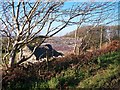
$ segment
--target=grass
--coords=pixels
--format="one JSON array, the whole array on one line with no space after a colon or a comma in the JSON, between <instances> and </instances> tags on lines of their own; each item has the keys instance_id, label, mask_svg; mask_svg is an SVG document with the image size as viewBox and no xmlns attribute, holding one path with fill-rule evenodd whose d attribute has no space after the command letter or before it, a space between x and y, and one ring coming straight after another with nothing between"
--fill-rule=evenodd
<instances>
[{"instance_id":1,"label":"grass","mask_svg":"<svg viewBox=\"0 0 120 90\"><path fill-rule=\"evenodd\" d=\"M120 71L119 72L120 68L120 61L119 59L120 55L120 51L116 52L114 52L103 55L92 61L87 64L89 65L85 65L81 66L80 64L80 67L76 69L77 68L69 68L66 70L61 72L59 76L59 77L53 78L57 80L53 80L58 82L57 83L57 84L61 84L61 88L62 86L63 88L66 83L67 87L72 88L77 88L75 87L84 88L92 88L94 87L99 88L101 87L106 83L110 81L112 77L119 75ZM93 62L97 61L98 63L96 64ZM55 86L57 86L56 83Z\"/></svg>"},{"instance_id":2,"label":"grass","mask_svg":"<svg viewBox=\"0 0 120 90\"><path fill-rule=\"evenodd\" d=\"M67 70L63 70L59 75L56 75L56 77L54 77L50 80L47 81L49 88L59 88L57 87L66 88L64 87L71 88L77 88L75 87L84 88L100 88L105 84L110 81L112 77L119 75L120 71L119 72L120 68L120 61L118 60L120 56L120 52L114 52L110 53L103 55L92 61L87 64L89 65L83 65L78 68L68 68ZM93 62L98 61L98 63L96 64Z\"/></svg>"},{"instance_id":3,"label":"grass","mask_svg":"<svg viewBox=\"0 0 120 90\"><path fill-rule=\"evenodd\" d=\"M110 81L112 77L118 76L120 73L120 51L116 52L114 52L103 55L94 60L95 61L97 61L97 63L100 67L100 69L98 69L96 74L92 76L92 74L90 77L86 78L82 81L79 83L78 87L81 88L98 88L103 87L106 83Z\"/></svg>"},{"instance_id":4,"label":"grass","mask_svg":"<svg viewBox=\"0 0 120 90\"><path fill-rule=\"evenodd\" d=\"M114 82L114 84L118 83L120 79L120 51L115 51L117 52L113 52L105 54L94 59L89 61L89 62L85 64L80 63L77 67L70 67L58 73L54 76L49 79L45 80L39 80L41 79L31 81L31 83L15 83L14 87L16 88L17 87L21 88L21 87L25 88L29 88L31 90L39 90L40 88L45 89L55 88L55 89L72 88L72 89L79 88L98 88L109 87L110 82ZM13 89L12 85L10 88L12 87Z\"/></svg>"},{"instance_id":5,"label":"grass","mask_svg":"<svg viewBox=\"0 0 120 90\"><path fill-rule=\"evenodd\" d=\"M120 66L112 65L111 65L105 70L104 70L97 72L97 74L86 79L79 83L78 87L81 88L99 88L103 87L103 86L105 83L110 81L113 76L117 76L120 72Z\"/></svg>"}]
</instances>

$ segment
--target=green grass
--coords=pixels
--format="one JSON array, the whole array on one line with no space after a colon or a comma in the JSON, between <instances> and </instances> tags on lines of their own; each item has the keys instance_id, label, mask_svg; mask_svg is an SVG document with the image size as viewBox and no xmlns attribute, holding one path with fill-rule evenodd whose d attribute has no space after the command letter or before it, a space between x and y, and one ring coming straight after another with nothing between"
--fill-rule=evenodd
<instances>
[{"instance_id":1,"label":"green grass","mask_svg":"<svg viewBox=\"0 0 120 90\"><path fill-rule=\"evenodd\" d=\"M120 52L111 52L113 53L109 53L102 56L98 57L97 61L100 66L103 67L109 65L111 63L113 63L120 64L119 60L120 58Z\"/></svg>"},{"instance_id":2,"label":"green grass","mask_svg":"<svg viewBox=\"0 0 120 90\"><path fill-rule=\"evenodd\" d=\"M63 85L65 84L69 85L67 86L71 88L80 87L80 88L82 87L86 88L87 87L102 87L103 85L111 80L111 78L119 74L120 73L119 69L120 71L120 51L116 52L108 53L99 57L94 60L90 61L87 65L80 65L80 67L76 69L77 68L69 68L66 70L62 71L60 75L58 76L60 77L55 78L53 78L57 80L57 83L61 84L61 86L65 86ZM96 61L98 63L93 63ZM57 86L56 84L55 86Z\"/></svg>"},{"instance_id":3,"label":"green grass","mask_svg":"<svg viewBox=\"0 0 120 90\"><path fill-rule=\"evenodd\" d=\"M80 67L78 68L68 68L67 70L63 70L58 76L57 74L55 78L54 76L51 80L48 80L49 89L50 88L58 88L59 84L60 86L60 87L64 88L64 85L67 85L68 88L77 88L75 87L84 88L99 88L103 86L105 84L110 81L112 77L116 76L120 73L119 69L120 71L120 62L119 58L120 56L120 52L114 52L110 53L103 55L92 61L91 61L86 65L80 65ZM97 61L97 64L93 63L96 61Z\"/></svg>"},{"instance_id":4,"label":"green grass","mask_svg":"<svg viewBox=\"0 0 120 90\"><path fill-rule=\"evenodd\" d=\"M94 75L89 76L91 77L86 78L82 81L79 83L78 87L81 88L98 88L102 87L107 84L107 83L111 81L111 77L112 78L117 76L120 77L119 75L120 73L120 51L116 52L108 53L106 54L101 56L94 60L94 62L97 62L97 65L101 67L95 72L98 72Z\"/></svg>"},{"instance_id":5,"label":"green grass","mask_svg":"<svg viewBox=\"0 0 120 90\"><path fill-rule=\"evenodd\" d=\"M116 76L120 73L120 66L112 65L111 65L105 70L103 70L99 72L95 75L88 78L79 83L78 87L81 88L98 88L103 87L103 86L105 83L110 81L111 79L111 77Z\"/></svg>"},{"instance_id":6,"label":"green grass","mask_svg":"<svg viewBox=\"0 0 120 90\"><path fill-rule=\"evenodd\" d=\"M45 80L40 81L42 80L33 81L30 85L29 83L19 84L14 85L14 87L22 87L22 84L25 89L25 87L28 88L28 86L30 90L36 90L42 88L42 89L55 88L55 89L60 88L65 88L65 87L74 89L78 87L81 88L101 88L109 86L110 83L109 82L116 80L116 83L118 83L120 79L119 80L120 76L120 51L116 51L118 52L113 52L105 54L94 59L89 61L87 64L83 64L81 63L77 66L79 67L70 67L66 69L68 70L62 70L59 74L57 73L54 77L50 77L52 78L48 80L43 81Z\"/></svg>"}]
</instances>

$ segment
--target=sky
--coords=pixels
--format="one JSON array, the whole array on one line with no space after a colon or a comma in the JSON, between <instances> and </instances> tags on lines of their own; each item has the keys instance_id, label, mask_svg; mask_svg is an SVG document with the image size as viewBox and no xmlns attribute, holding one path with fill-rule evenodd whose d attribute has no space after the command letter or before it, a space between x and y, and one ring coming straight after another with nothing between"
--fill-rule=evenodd
<instances>
[{"instance_id":1,"label":"sky","mask_svg":"<svg viewBox=\"0 0 120 90\"><path fill-rule=\"evenodd\" d=\"M42 0L43 2L54 1L62 1L75 2L119 2L120 0ZM20 1L26 1L29 2L27 1L34 2L38 0L19 0ZM1 2L4 1L10 1L8 0L1 0ZM19 1L17 0L13 0L16 2Z\"/></svg>"},{"instance_id":2,"label":"sky","mask_svg":"<svg viewBox=\"0 0 120 90\"><path fill-rule=\"evenodd\" d=\"M54 36L63 36L63 35L66 35L67 33L71 32L77 29L77 26L75 25L74 26L71 26L65 28ZM71 6L72 2L68 2L65 4L65 7L68 7ZM118 21L117 22L112 23L108 25L115 25L118 24ZM119 4L117 3L115 9L118 10L118 6L117 5ZM109 18L106 22L108 22L111 18ZM100 0L94 0L94 1L100 1ZM88 23L84 25L89 25ZM106 1L106 0L103 0L103 1ZM114 17L112 17L113 19ZM85 0L88 1L88 0ZM117 17L118 18L118 16ZM102 1L102 0L101 0ZM114 0L115 1L115 0ZM114 12L113 12L114 13Z\"/></svg>"},{"instance_id":3,"label":"sky","mask_svg":"<svg viewBox=\"0 0 120 90\"><path fill-rule=\"evenodd\" d=\"M64 4L65 6L63 7L68 8L73 5L71 4L74 2L80 3L78 2L92 2L90 1L95 2L108 2L106 1L113 2L118 2L120 0L66 0L69 1ZM54 36L62 36L68 33L77 29L77 26L75 24L74 26L70 26L65 28L61 31ZM25 1L32 1L30 2L34 1L33 2L36 0L24 0ZM40 33L46 33L44 31ZM17 2L18 0L14 0ZM116 9L118 9L117 6ZM74 19L77 20L77 19L78 18ZM88 25L90 24L85 24ZM22 0L20 0L21 2ZM47 0L43 0L45 1ZM55 0L51 0L53 1ZM60 0L58 0L59 2ZM60 1L64 1L62 0ZM4 0L5 1L7 0ZM117 4L116 3L116 5L117 5ZM113 22L113 24L114 24L114 23ZM55 23L55 25L56 25L56 24ZM1 0L1 1L2 1L2 0ZM57 1L57 0L56 0L56 1Z\"/></svg>"}]
</instances>

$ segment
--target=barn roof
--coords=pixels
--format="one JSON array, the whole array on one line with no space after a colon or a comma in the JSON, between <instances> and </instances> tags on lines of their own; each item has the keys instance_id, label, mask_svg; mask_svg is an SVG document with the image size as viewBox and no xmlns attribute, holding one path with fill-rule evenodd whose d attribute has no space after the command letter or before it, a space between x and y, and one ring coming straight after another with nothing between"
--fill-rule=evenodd
<instances>
[{"instance_id":1,"label":"barn roof","mask_svg":"<svg viewBox=\"0 0 120 90\"><path fill-rule=\"evenodd\" d=\"M54 50L50 44L47 44L36 48L35 52L34 53L34 54L36 58L36 59L45 58L47 53L48 57L57 56L62 55L64 54L57 52L55 49ZM29 48L32 52L35 46L27 45L28 49Z\"/></svg>"}]
</instances>

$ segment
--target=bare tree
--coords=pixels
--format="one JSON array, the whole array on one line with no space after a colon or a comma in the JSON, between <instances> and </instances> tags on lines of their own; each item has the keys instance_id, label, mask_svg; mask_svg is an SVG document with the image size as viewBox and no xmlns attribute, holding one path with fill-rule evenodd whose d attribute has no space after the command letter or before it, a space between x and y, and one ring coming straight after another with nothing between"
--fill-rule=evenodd
<instances>
[{"instance_id":1,"label":"bare tree","mask_svg":"<svg viewBox=\"0 0 120 90\"><path fill-rule=\"evenodd\" d=\"M64 2L43 2L39 0L38 0L35 2L14 2L14 0L11 0L7 2L2 2L0 6L1 7L0 12L0 25L1 23L0 31L2 35L3 36L7 39L6 43L5 50L6 51L2 59L4 61L5 61L7 57L9 60L9 67L14 67L15 63L15 59L16 55L19 50L21 51L21 56L19 61L22 63L23 62L29 59L33 54L36 48L40 46L45 40L45 39L53 36L62 30L66 27L73 25L81 24L85 22L91 18L91 16L96 14L96 13L100 14L99 13L94 11L104 6L106 6L106 7L110 5L109 3L85 3L87 2L81 3L76 3L72 4L72 7L65 7L64 4L65 6ZM24 57L22 54L22 49L26 44L30 43L35 40L36 36L39 36L39 38L44 38L42 41L37 44L33 51L31 55L27 57ZM43 35L41 35L41 32L44 32L42 31L47 32ZM80 21L76 21L76 18L80 19L78 20ZM20 64L18 61L16 64Z\"/></svg>"},{"instance_id":2,"label":"bare tree","mask_svg":"<svg viewBox=\"0 0 120 90\"><path fill-rule=\"evenodd\" d=\"M84 19L82 18L80 19L79 23L80 21L80 23L75 32L75 37L77 42L78 36L81 40L82 38L81 43L82 44L76 45L75 43L75 50L76 50L77 46L79 50L77 50L79 55L81 53L85 51L86 51L86 49L90 44L92 41L93 43L95 42L91 40L94 40L91 38L95 37L100 39L98 40L99 44L100 49L101 47L103 42L103 38L105 29L105 27L103 26L108 25L116 21L118 21L118 19L116 18L118 14L117 12L116 14L117 9L115 8L116 4L117 3L106 3L108 4L101 6L103 7L97 8L96 9L96 10L92 12L88 15L83 15L84 17ZM86 25L89 26L90 26L89 28L87 27L86 32L87 30L86 35L85 33L83 37L79 37L78 33L81 28L82 25L80 25L85 23L86 24L86 23L90 25ZM96 32L100 32L98 36L95 35ZM81 23L81 21L83 22ZM83 21L82 20L83 20L85 21Z\"/></svg>"}]
</instances>

